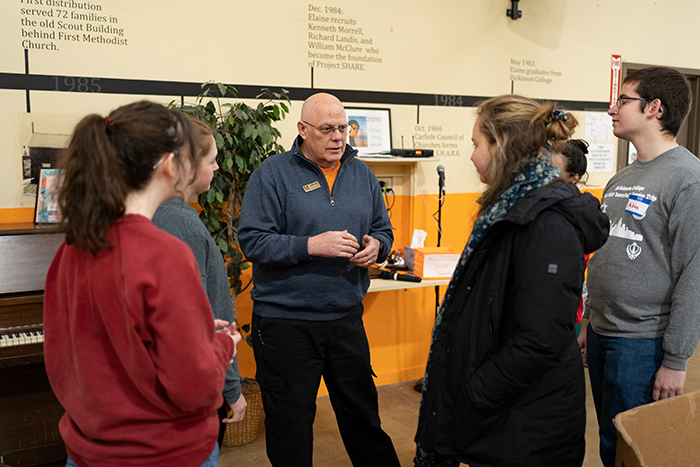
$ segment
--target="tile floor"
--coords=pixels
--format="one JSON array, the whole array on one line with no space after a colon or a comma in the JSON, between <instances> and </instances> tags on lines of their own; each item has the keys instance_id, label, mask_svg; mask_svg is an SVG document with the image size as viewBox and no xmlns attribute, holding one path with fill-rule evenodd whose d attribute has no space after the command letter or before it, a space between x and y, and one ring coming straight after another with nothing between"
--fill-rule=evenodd
<instances>
[{"instance_id":1,"label":"tile floor","mask_svg":"<svg viewBox=\"0 0 700 467\"><path fill-rule=\"evenodd\" d=\"M415 446L413 439L416 428L420 394L413 389L413 381L378 387L381 420L385 431L391 436L403 467L411 467ZM351 467L343 446L328 397L320 397L318 401L318 406L314 431L315 440L314 463L316 467ZM261 426L258 438L249 445L238 447L223 447L220 460L220 467L270 467L266 455L263 428ZM598 448L597 423L587 376L587 401L586 456L582 467L603 467L597 455ZM685 389L686 393L700 389L700 358L697 354L689 360L687 379Z\"/></svg>"}]
</instances>

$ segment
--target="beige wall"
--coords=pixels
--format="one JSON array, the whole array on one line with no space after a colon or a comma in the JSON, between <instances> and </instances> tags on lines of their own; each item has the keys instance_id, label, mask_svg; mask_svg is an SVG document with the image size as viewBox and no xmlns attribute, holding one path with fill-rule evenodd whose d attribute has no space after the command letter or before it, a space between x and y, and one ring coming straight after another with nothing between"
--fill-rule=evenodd
<instances>
[{"instance_id":1,"label":"beige wall","mask_svg":"<svg viewBox=\"0 0 700 467\"><path fill-rule=\"evenodd\" d=\"M104 23L59 18L59 10L86 14L90 11L46 5L52 0L0 0L0 73L24 73L24 53L22 43L28 32L78 34L82 41L28 38L37 43L54 43L59 50L30 50L30 74L198 82L210 80L265 86L310 87L309 53L320 52L310 47L309 25L331 25L309 19L311 6L323 10L312 14L356 23L346 27L362 29L362 33L343 36L369 40L376 53L354 53L379 58L382 63L365 63L363 71L314 67L314 87L450 95L489 96L510 92L513 61L535 63L524 67L555 72L550 83L515 81L513 91L537 98L574 101L608 101L610 83L610 55L621 54L624 61L700 69L700 55L688 52L700 37L696 23L700 9L698 2L634 0L599 1L529 0L519 3L524 16L515 22L504 14L511 1L484 0L420 1L356 0L350 3L288 0L262 0L255 2L236 0L66 0L102 7L93 13L109 20ZM143 96L31 91L32 115L26 115L24 90L0 90L0 208L30 207L35 199L22 195L20 156L34 122L34 132L67 133L78 118L89 112L105 113L119 105ZM470 160L474 109L420 106L420 124L442 126L441 133L464 136L458 143L459 156L443 157L439 161L422 164L415 173L420 191L435 193L435 167L439 164L446 166L448 193L478 192L481 188ZM409 146L416 135L417 109L412 105L392 105L394 147ZM121 28L126 45L83 43L84 32L58 28L58 20L66 24L90 24ZM294 102L291 116L281 125L285 148L291 144L300 105ZM612 173L593 174L591 185L602 186ZM21 14L22 8L52 12L53 17ZM334 66L354 63L346 60L321 60ZM54 20L54 28L40 28L39 22ZM147 96L164 103L172 96ZM35 26L22 25L22 19L37 21ZM587 115L577 112L582 125ZM107 32L103 36L113 38L116 34ZM583 127L576 136L584 137Z\"/></svg>"}]
</instances>

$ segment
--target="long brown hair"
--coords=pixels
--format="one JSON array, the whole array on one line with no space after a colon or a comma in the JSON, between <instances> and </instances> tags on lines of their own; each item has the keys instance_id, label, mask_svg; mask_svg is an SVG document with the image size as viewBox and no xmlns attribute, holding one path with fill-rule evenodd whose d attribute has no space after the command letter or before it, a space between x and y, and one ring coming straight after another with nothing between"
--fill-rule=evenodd
<instances>
[{"instance_id":1,"label":"long brown hair","mask_svg":"<svg viewBox=\"0 0 700 467\"><path fill-rule=\"evenodd\" d=\"M569 139L578 123L571 113L563 113L554 119L555 104L550 102L539 103L523 96L510 94L495 97L481 103L477 110L477 120L479 128L490 144L495 144L495 150L486 167L487 188L479 199L480 206L479 214L511 185L514 179L533 158L539 157L546 143Z\"/></svg>"},{"instance_id":2,"label":"long brown hair","mask_svg":"<svg viewBox=\"0 0 700 467\"><path fill-rule=\"evenodd\" d=\"M195 162L197 168L199 165L212 148L215 143L211 126L207 123L190 115L187 115L187 119L191 125L199 143L199 149L195 157ZM188 201L192 196L198 194L193 192L192 185L188 185L183 191L181 197L184 201ZM192 179L191 183L193 183L196 177Z\"/></svg>"},{"instance_id":3,"label":"long brown hair","mask_svg":"<svg viewBox=\"0 0 700 467\"><path fill-rule=\"evenodd\" d=\"M195 133L198 139L199 145L199 150L195 159L199 161L206 156L211 149L214 142L212 141L213 133L211 126L207 123L187 114L187 119L192 126Z\"/></svg>"},{"instance_id":4,"label":"long brown hair","mask_svg":"<svg viewBox=\"0 0 700 467\"><path fill-rule=\"evenodd\" d=\"M64 176L59 194L59 202L63 217L62 227L66 234L66 242L93 253L110 246L106 239L108 228L125 212L125 201L127 194L145 187L153 175L156 164L169 153L174 153L176 163L183 168L187 158L196 172L195 156L198 152L198 139L185 116L162 105L146 101L141 101L120 107L105 117L95 114L84 117L75 128L68 147L61 156L59 164Z\"/></svg>"}]
</instances>

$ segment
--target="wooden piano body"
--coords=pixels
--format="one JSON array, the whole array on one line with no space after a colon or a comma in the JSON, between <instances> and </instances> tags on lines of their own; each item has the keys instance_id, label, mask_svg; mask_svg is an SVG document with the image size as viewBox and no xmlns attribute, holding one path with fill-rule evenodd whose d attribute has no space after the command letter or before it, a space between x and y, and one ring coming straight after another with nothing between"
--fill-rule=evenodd
<instances>
[{"instance_id":1,"label":"wooden piano body","mask_svg":"<svg viewBox=\"0 0 700 467\"><path fill-rule=\"evenodd\" d=\"M42 334L43 326L43 290L47 271L53 257L64 237L54 229L34 226L30 224L0 224L0 340L0 453L6 465L14 467L33 466L66 460L66 451L58 429L58 423L64 411L52 391L45 371Z\"/></svg>"}]
</instances>

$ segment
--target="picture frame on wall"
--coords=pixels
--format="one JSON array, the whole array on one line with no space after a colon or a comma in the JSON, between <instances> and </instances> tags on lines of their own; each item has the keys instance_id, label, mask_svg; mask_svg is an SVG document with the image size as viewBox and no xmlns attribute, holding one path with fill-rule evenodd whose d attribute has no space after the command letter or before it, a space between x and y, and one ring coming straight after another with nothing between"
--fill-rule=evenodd
<instances>
[{"instance_id":1,"label":"picture frame on wall","mask_svg":"<svg viewBox=\"0 0 700 467\"><path fill-rule=\"evenodd\" d=\"M389 155L392 148L391 117L390 109L386 108L374 108L346 107L345 109L349 125L347 140L348 144L358 151L358 156Z\"/></svg>"},{"instance_id":2,"label":"picture frame on wall","mask_svg":"<svg viewBox=\"0 0 700 467\"><path fill-rule=\"evenodd\" d=\"M58 202L58 192L62 179L62 170L54 168L41 168L39 172L38 185L35 209L34 220L34 224L48 224L60 222L61 218L60 208Z\"/></svg>"}]
</instances>

